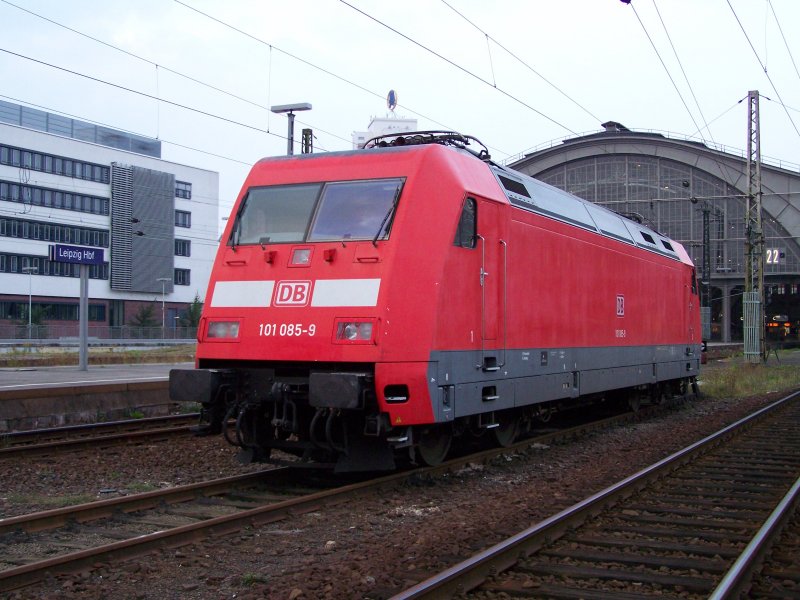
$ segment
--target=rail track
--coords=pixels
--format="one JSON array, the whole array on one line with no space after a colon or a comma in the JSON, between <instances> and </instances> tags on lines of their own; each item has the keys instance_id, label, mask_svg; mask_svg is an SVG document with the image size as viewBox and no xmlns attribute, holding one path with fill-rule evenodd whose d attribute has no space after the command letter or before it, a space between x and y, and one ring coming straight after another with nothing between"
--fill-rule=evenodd
<instances>
[{"instance_id":1,"label":"rail track","mask_svg":"<svg viewBox=\"0 0 800 600\"><path fill-rule=\"evenodd\" d=\"M754 578L750 591L750 596L754 598L775 599L782 599L800 596L800 551L800 512L795 508L794 515L768 553L764 558L763 567Z\"/></svg>"},{"instance_id":2,"label":"rail track","mask_svg":"<svg viewBox=\"0 0 800 600\"><path fill-rule=\"evenodd\" d=\"M334 479L308 469L277 468L245 475L35 513L0 520L0 593L36 583L46 576L79 571L100 563L115 562L139 556L164 547L175 547L199 541L205 537L229 534L245 527L269 523L346 501L356 495L399 485L412 478L431 477L458 470L468 463L488 462L505 453L522 451L534 444L558 442L621 423L643 418L646 412L626 413L564 429L536 435L505 449L491 449L454 459L434 468L421 468L370 479L351 481L343 486L341 477ZM666 409L663 405L651 409L656 412Z\"/></svg>"},{"instance_id":3,"label":"rail track","mask_svg":"<svg viewBox=\"0 0 800 600\"><path fill-rule=\"evenodd\" d=\"M393 597L397 600L462 596L472 598L544 598L602 600L629 600L649 597L670 598L734 598L747 591L760 563L765 565L756 581L756 597L800 597L799 527L796 514L800 489L800 392L796 392L568 509ZM794 514L793 528L788 528L770 555L768 550Z\"/></svg>"},{"instance_id":4,"label":"rail track","mask_svg":"<svg viewBox=\"0 0 800 600\"><path fill-rule=\"evenodd\" d=\"M82 450L90 447L120 445L155 441L190 432L190 427L198 421L199 413L185 414L79 425L12 432L0 435L0 459L26 455L42 455L71 450Z\"/></svg>"}]
</instances>

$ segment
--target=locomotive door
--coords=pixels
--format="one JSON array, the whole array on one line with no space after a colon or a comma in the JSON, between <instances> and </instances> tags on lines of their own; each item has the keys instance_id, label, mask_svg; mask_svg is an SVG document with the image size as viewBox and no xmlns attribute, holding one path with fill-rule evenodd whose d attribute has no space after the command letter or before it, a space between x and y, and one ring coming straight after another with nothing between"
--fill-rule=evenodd
<instances>
[{"instance_id":1,"label":"locomotive door","mask_svg":"<svg viewBox=\"0 0 800 600\"><path fill-rule=\"evenodd\" d=\"M477 206L478 224L477 247L481 255L481 264L479 274L481 298L480 302L481 318L481 366L486 370L497 370L505 356L498 356L498 337L504 345L505 331L504 314L505 264L506 246L501 234L500 210L497 204L489 201L478 200Z\"/></svg>"}]
</instances>

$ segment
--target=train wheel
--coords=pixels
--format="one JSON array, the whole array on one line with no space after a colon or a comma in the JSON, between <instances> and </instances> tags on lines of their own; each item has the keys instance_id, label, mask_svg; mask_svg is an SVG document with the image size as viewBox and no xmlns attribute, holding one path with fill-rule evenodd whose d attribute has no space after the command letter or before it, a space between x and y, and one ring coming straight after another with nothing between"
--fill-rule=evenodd
<instances>
[{"instance_id":1,"label":"train wheel","mask_svg":"<svg viewBox=\"0 0 800 600\"><path fill-rule=\"evenodd\" d=\"M496 444L500 447L507 448L513 444L520 432L520 420L517 414L511 412L498 414L498 426L491 430Z\"/></svg>"},{"instance_id":2,"label":"train wheel","mask_svg":"<svg viewBox=\"0 0 800 600\"><path fill-rule=\"evenodd\" d=\"M669 391L667 385L662 383L654 385L651 389L651 403L655 405L659 405L663 403L668 397Z\"/></svg>"},{"instance_id":3,"label":"train wheel","mask_svg":"<svg viewBox=\"0 0 800 600\"><path fill-rule=\"evenodd\" d=\"M555 411L551 408L545 408L540 408L536 414L536 418L542 423L546 423L550 422Z\"/></svg>"},{"instance_id":4,"label":"train wheel","mask_svg":"<svg viewBox=\"0 0 800 600\"><path fill-rule=\"evenodd\" d=\"M429 466L437 466L443 462L450 448L453 437L452 429L449 425L445 426L440 425L429 427L422 431L416 446L417 455L422 463Z\"/></svg>"}]
</instances>

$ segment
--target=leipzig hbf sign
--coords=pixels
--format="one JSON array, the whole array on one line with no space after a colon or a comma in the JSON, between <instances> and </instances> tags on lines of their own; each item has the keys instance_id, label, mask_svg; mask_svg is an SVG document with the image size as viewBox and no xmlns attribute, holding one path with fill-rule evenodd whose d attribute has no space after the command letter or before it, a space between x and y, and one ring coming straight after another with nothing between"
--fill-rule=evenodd
<instances>
[{"instance_id":1,"label":"leipzig hbf sign","mask_svg":"<svg viewBox=\"0 0 800 600\"><path fill-rule=\"evenodd\" d=\"M49 245L49 259L52 261L89 265L101 265L104 261L104 251L100 248L90 248L59 244Z\"/></svg>"}]
</instances>

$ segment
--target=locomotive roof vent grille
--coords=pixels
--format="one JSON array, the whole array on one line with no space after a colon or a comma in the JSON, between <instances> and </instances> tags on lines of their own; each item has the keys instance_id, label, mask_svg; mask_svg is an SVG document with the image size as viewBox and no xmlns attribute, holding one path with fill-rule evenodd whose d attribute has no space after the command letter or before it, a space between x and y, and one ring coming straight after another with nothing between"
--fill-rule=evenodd
<instances>
[{"instance_id":1,"label":"locomotive roof vent grille","mask_svg":"<svg viewBox=\"0 0 800 600\"><path fill-rule=\"evenodd\" d=\"M644 232L645 231L640 231L642 238L648 243L654 245L656 245L655 239L648 233Z\"/></svg>"},{"instance_id":2,"label":"locomotive roof vent grille","mask_svg":"<svg viewBox=\"0 0 800 600\"><path fill-rule=\"evenodd\" d=\"M525 185L521 182L498 174L499 179L506 190L519 195L529 198L531 198L530 194L527 189Z\"/></svg>"}]
</instances>

